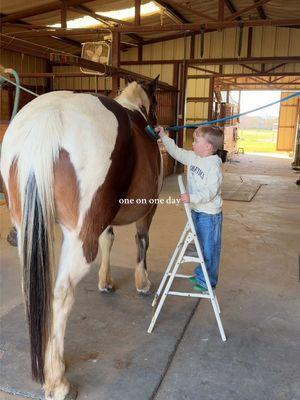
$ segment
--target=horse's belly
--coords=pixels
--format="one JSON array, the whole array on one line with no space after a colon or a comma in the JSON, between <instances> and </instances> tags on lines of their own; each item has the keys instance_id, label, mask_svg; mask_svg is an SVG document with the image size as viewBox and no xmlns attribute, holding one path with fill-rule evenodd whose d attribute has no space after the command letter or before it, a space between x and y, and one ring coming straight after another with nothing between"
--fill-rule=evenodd
<instances>
[{"instance_id":1,"label":"horse's belly","mask_svg":"<svg viewBox=\"0 0 300 400\"><path fill-rule=\"evenodd\" d=\"M139 169L135 169L132 181L125 198L119 200L121 206L117 214L112 223L112 225L125 225L136 221L147 215L153 206L155 200L158 196L158 179L157 174L152 171L143 177L141 177L141 173Z\"/></svg>"}]
</instances>

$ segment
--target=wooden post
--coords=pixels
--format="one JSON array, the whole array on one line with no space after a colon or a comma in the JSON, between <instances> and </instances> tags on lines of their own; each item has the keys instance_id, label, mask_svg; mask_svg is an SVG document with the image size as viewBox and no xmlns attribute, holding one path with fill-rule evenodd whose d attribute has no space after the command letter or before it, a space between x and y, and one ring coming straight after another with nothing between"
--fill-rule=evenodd
<instances>
[{"instance_id":1,"label":"wooden post","mask_svg":"<svg viewBox=\"0 0 300 400\"><path fill-rule=\"evenodd\" d=\"M61 9L61 28L67 28L67 7L65 6L64 5Z\"/></svg>"},{"instance_id":2,"label":"wooden post","mask_svg":"<svg viewBox=\"0 0 300 400\"><path fill-rule=\"evenodd\" d=\"M143 45L140 43L138 46L138 61L141 62L143 58Z\"/></svg>"},{"instance_id":3,"label":"wooden post","mask_svg":"<svg viewBox=\"0 0 300 400\"><path fill-rule=\"evenodd\" d=\"M187 84L187 80L188 66L185 62L181 64L180 79L180 90L179 113L180 117L178 119L178 125L184 125L185 119L186 94ZM183 146L183 142L184 130L180 130L182 131L178 131L178 136L177 145L182 148ZM176 172L180 174L184 171L184 167L181 163L177 163L177 165Z\"/></svg>"},{"instance_id":4,"label":"wooden post","mask_svg":"<svg viewBox=\"0 0 300 400\"><path fill-rule=\"evenodd\" d=\"M141 1L142 0L135 0L135 25L140 25L141 21L140 13Z\"/></svg>"},{"instance_id":5,"label":"wooden post","mask_svg":"<svg viewBox=\"0 0 300 400\"><path fill-rule=\"evenodd\" d=\"M213 103L214 85L214 78L210 78L209 85L209 95L208 112L208 120L212 120L213 108Z\"/></svg>"},{"instance_id":6,"label":"wooden post","mask_svg":"<svg viewBox=\"0 0 300 400\"><path fill-rule=\"evenodd\" d=\"M119 32L112 32L112 66L115 67L119 67L120 63L120 36ZM114 74L112 77L112 90L111 94L112 98L117 96L120 84L120 79L118 74Z\"/></svg>"},{"instance_id":7,"label":"wooden post","mask_svg":"<svg viewBox=\"0 0 300 400\"><path fill-rule=\"evenodd\" d=\"M219 21L223 21L224 19L224 0L218 0L218 19Z\"/></svg>"},{"instance_id":8,"label":"wooden post","mask_svg":"<svg viewBox=\"0 0 300 400\"><path fill-rule=\"evenodd\" d=\"M247 58L250 58L252 53L252 41L253 29L254 28L250 27L248 29L248 35L247 52Z\"/></svg>"},{"instance_id":9,"label":"wooden post","mask_svg":"<svg viewBox=\"0 0 300 400\"><path fill-rule=\"evenodd\" d=\"M195 33L191 33L190 49L190 59L193 60L195 55Z\"/></svg>"}]
</instances>

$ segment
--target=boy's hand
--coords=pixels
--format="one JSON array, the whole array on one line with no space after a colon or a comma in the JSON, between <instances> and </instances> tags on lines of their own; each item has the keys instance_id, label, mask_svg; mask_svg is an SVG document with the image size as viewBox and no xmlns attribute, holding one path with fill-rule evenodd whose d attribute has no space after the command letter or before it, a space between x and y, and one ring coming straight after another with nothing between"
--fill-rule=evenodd
<instances>
[{"instance_id":1,"label":"boy's hand","mask_svg":"<svg viewBox=\"0 0 300 400\"><path fill-rule=\"evenodd\" d=\"M161 138L166 135L163 127L162 126L158 126L154 128L155 132L159 133L158 134Z\"/></svg>"},{"instance_id":2,"label":"boy's hand","mask_svg":"<svg viewBox=\"0 0 300 400\"><path fill-rule=\"evenodd\" d=\"M183 203L190 203L190 197L189 193L185 193L181 195L181 199Z\"/></svg>"}]
</instances>

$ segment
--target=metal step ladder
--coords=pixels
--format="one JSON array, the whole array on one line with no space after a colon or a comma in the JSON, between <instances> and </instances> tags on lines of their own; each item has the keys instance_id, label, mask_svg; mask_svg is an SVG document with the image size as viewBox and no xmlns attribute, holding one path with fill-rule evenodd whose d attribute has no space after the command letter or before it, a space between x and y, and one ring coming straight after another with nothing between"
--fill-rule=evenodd
<instances>
[{"instance_id":1,"label":"metal step ladder","mask_svg":"<svg viewBox=\"0 0 300 400\"><path fill-rule=\"evenodd\" d=\"M165 301L168 295L186 297L203 298L210 299L215 315L222 340L226 342L226 337L220 316L221 312L215 291L212 288L208 275L201 249L196 233L193 221L192 219L190 205L184 202L184 206L188 221L179 240L175 250L172 256L152 303L154 310L153 318L152 319L147 332L151 333ZM208 290L204 292L183 292L170 290L173 282L175 278L182 278L187 279L192 276L188 275L177 273L182 263L196 263L201 265ZM186 193L181 174L178 177L178 182L181 194ZM196 251L196 254L188 255L187 249L190 244L190 246L194 243Z\"/></svg>"}]
</instances>

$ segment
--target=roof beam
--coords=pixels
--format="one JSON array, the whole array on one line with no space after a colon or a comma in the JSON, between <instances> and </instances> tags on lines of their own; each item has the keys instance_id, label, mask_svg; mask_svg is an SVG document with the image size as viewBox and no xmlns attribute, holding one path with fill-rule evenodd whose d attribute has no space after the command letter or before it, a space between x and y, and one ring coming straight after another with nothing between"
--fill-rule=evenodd
<instances>
[{"instance_id":1,"label":"roof beam","mask_svg":"<svg viewBox=\"0 0 300 400\"><path fill-rule=\"evenodd\" d=\"M216 21L216 19L205 13L193 9L193 8L183 4L177 2L173 0L167 0L165 3L172 7L174 10L175 11L177 10L173 7L179 7L177 8L184 10L182 11L187 11L202 18L206 20L215 21Z\"/></svg>"},{"instance_id":2,"label":"roof beam","mask_svg":"<svg viewBox=\"0 0 300 400\"><path fill-rule=\"evenodd\" d=\"M271 0L258 0L258 1L251 5L247 7L245 7L239 11L236 12L229 17L225 19L227 20L231 20L234 19L239 16L249 11L253 10L253 9L263 5L264 4L270 1Z\"/></svg>"},{"instance_id":3,"label":"roof beam","mask_svg":"<svg viewBox=\"0 0 300 400\"><path fill-rule=\"evenodd\" d=\"M248 63L253 64L264 64L283 63L300 63L300 56L285 56L281 57L267 57L233 58L207 58L190 60L186 60L186 63L190 65L190 66L195 65L229 65L244 64ZM182 60L177 60L171 59L169 60L145 60L140 62L138 61L124 61L120 63L123 65L148 65L159 64L173 64L182 62Z\"/></svg>"},{"instance_id":4,"label":"roof beam","mask_svg":"<svg viewBox=\"0 0 300 400\"><path fill-rule=\"evenodd\" d=\"M188 75L188 79L200 79L214 77L217 79L222 78L231 78L229 77L238 78L248 78L252 76L253 75L245 74L246 73L240 74L221 74L223 73L219 74L220 73L212 75L211 74L205 75ZM280 77L280 79L284 77L299 76L300 76L300 69L299 72L293 72L291 76L291 73L272 73L268 75L269 74L257 74L254 76L258 77L260 76L263 77ZM273 80L276 81L277 79Z\"/></svg>"},{"instance_id":5,"label":"roof beam","mask_svg":"<svg viewBox=\"0 0 300 400\"><path fill-rule=\"evenodd\" d=\"M130 22L117 19L110 17L105 16L97 13L87 7L82 5L77 5L79 6L73 6L68 8L74 9L73 10L82 14L88 15L97 20L101 22L114 22L121 25L126 25L130 26L134 25L134 24Z\"/></svg>"},{"instance_id":6,"label":"roof beam","mask_svg":"<svg viewBox=\"0 0 300 400\"><path fill-rule=\"evenodd\" d=\"M78 57L70 55L55 53L50 53L50 61L57 63L61 65L70 65L79 67L83 67L97 72L106 73L112 76L117 75L120 77L131 77L139 81L152 81L152 78L118 67L114 67L91 61ZM158 87L165 90L172 91L177 90L175 87L161 81L158 81Z\"/></svg>"},{"instance_id":7,"label":"roof beam","mask_svg":"<svg viewBox=\"0 0 300 400\"><path fill-rule=\"evenodd\" d=\"M62 4L61 1L57 0L50 3L39 6L29 8L22 11L17 12L13 13L1 18L0 21L1 23L6 22L12 22L17 20L26 18L45 13L53 11L58 11L56 10L61 9ZM65 0L64 3L66 7L79 5L85 3L90 2L90 0Z\"/></svg>"},{"instance_id":8,"label":"roof beam","mask_svg":"<svg viewBox=\"0 0 300 400\"><path fill-rule=\"evenodd\" d=\"M11 26L16 27L22 27L27 30L40 29L48 29L48 27L46 26L37 25L33 25L27 22L19 20L18 19L16 24L5 23L3 26L7 26L7 27ZM57 40L81 49L83 47L82 46L81 42L62 36L63 37L58 37L54 35L50 36L54 39ZM6 15L1 13L1 17L5 17Z\"/></svg>"},{"instance_id":9,"label":"roof beam","mask_svg":"<svg viewBox=\"0 0 300 400\"><path fill-rule=\"evenodd\" d=\"M258 6L256 7L259 15L261 19L267 19L267 17L265 13L265 11L263 7L264 6ZM259 0L254 0L255 3L259 2L257 1Z\"/></svg>"},{"instance_id":10,"label":"roof beam","mask_svg":"<svg viewBox=\"0 0 300 400\"><path fill-rule=\"evenodd\" d=\"M201 27L206 30L213 29L222 29L240 27L240 21L231 21L225 20L223 21L210 21L203 24L196 23L184 24L174 24L159 26L161 25L146 25L118 26L110 28L108 30L122 33L138 33L155 32L188 31L192 32L196 31L198 32ZM300 25L300 17L299 19L279 20L255 20L243 21L243 26L277 26ZM74 35L91 34L106 33L108 29L90 28L77 28L73 29L55 29L55 35ZM14 33L15 36L20 36L25 37L32 36L30 37L48 36L53 34L54 30L50 29L38 32L38 31L29 33L27 32Z\"/></svg>"},{"instance_id":11,"label":"roof beam","mask_svg":"<svg viewBox=\"0 0 300 400\"><path fill-rule=\"evenodd\" d=\"M224 20L224 0L218 0L218 19L219 21Z\"/></svg>"},{"instance_id":12,"label":"roof beam","mask_svg":"<svg viewBox=\"0 0 300 400\"><path fill-rule=\"evenodd\" d=\"M270 72L275 70L281 67L286 65L286 63L282 63L266 70L265 72L267 73L271 73Z\"/></svg>"},{"instance_id":13,"label":"roof beam","mask_svg":"<svg viewBox=\"0 0 300 400\"><path fill-rule=\"evenodd\" d=\"M155 0L155 4L156 2L165 12L169 17L171 19L175 22L180 23L189 23L190 21L188 20L179 12L171 5L164 1L160 0Z\"/></svg>"},{"instance_id":14,"label":"roof beam","mask_svg":"<svg viewBox=\"0 0 300 400\"><path fill-rule=\"evenodd\" d=\"M82 14L91 16L93 18L100 22L104 23L105 25L110 27L113 26L110 22L122 25L126 25L130 26L133 25L131 22L120 20L110 17L105 16L97 13L85 6L81 5L73 7L68 7L71 9ZM133 39L138 43L142 43L144 39L140 36L132 33L133 34L126 34Z\"/></svg>"}]
</instances>

